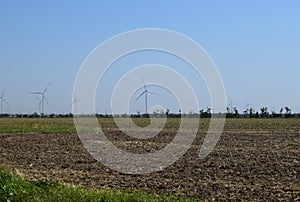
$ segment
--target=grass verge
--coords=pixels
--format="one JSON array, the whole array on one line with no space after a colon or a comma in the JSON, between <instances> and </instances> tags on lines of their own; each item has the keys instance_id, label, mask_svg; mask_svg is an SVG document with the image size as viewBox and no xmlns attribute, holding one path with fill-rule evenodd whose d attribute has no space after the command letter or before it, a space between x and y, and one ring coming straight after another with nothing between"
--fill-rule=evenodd
<instances>
[{"instance_id":1,"label":"grass verge","mask_svg":"<svg viewBox=\"0 0 300 202\"><path fill-rule=\"evenodd\" d=\"M18 176L11 173L5 169L0 168L0 201L68 201L95 201L108 202L121 201L125 202L138 201L196 201L193 199L184 199L166 195L158 196L143 192L139 191L135 191L130 193L124 191L120 191L104 190L88 188L80 186L73 186L65 184L55 181L50 181L44 180L35 182L26 180Z\"/></svg>"}]
</instances>

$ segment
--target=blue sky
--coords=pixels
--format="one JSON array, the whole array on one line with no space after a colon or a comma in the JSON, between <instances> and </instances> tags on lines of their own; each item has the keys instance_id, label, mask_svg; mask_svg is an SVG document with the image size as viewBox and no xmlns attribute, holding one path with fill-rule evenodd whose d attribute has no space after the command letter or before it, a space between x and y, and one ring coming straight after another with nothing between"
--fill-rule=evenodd
<instances>
[{"instance_id":1,"label":"blue sky","mask_svg":"<svg viewBox=\"0 0 300 202\"><path fill-rule=\"evenodd\" d=\"M298 83L300 72L300 22L300 1L149 1L0 1L0 88L7 86L5 97L10 105L5 107L5 111L13 113L30 113L38 111L38 103L29 92L44 89L50 80L51 84L47 92L49 102L48 113L53 112L61 113L70 111L69 105L71 101L73 85L81 64L90 52L102 42L117 34L134 29L145 28L160 28L169 29L183 34L193 39L205 49L215 62L223 79L228 99L232 100L241 109L248 103L257 109L262 106L268 106L270 110L274 107L278 112L281 107L290 106L294 112L300 111L300 92ZM110 90L104 88L97 96L97 111L102 113L110 111L108 101L100 96ZM176 112L176 106L168 106L168 102L161 98L153 98L155 102L159 102ZM137 103L133 111L143 109L143 103ZM204 99L201 106L205 108L209 103Z\"/></svg>"}]
</instances>

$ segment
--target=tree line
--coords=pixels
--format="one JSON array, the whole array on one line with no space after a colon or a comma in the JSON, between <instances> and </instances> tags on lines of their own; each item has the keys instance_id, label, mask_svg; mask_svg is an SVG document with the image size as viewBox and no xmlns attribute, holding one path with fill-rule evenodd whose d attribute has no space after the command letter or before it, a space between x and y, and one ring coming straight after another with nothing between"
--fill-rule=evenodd
<instances>
[{"instance_id":1,"label":"tree line","mask_svg":"<svg viewBox=\"0 0 300 202\"><path fill-rule=\"evenodd\" d=\"M98 114L100 113L89 115L85 114L77 115L76 116L86 117L90 117L95 116L99 118L111 118L115 117L124 118L138 118L159 117L178 118L182 117L201 118L210 118L213 114L217 115L221 113L216 113L212 112L212 109L208 107L209 108L199 110L198 114L194 112L185 113L180 110L176 113L172 113L168 108L166 111L156 111L150 114L146 113L142 114L139 112L131 114L113 114L115 115L109 114ZM258 111L251 107L246 109L241 112L235 107L231 108L227 107L226 110L226 118L296 118L300 117L300 113L292 113L291 107L282 107L278 113L274 110L269 111L268 107L261 107ZM60 114L50 113L52 114L40 114L36 113L28 114L11 114L5 113L7 114L0 114L0 118L71 118L74 116L72 113Z\"/></svg>"}]
</instances>

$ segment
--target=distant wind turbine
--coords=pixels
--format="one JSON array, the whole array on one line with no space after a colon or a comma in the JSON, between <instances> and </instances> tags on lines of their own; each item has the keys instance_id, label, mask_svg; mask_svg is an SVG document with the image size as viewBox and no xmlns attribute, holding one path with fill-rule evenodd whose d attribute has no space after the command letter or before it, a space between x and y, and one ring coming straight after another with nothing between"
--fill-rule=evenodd
<instances>
[{"instance_id":1,"label":"distant wind turbine","mask_svg":"<svg viewBox=\"0 0 300 202\"><path fill-rule=\"evenodd\" d=\"M148 99L147 101L148 97L148 93L150 94L157 95L158 95L158 94L151 92L148 90L146 85L144 81L144 80L143 78L144 91L134 100L136 101L142 97L144 94L145 96L145 114L148 114Z\"/></svg>"},{"instance_id":2,"label":"distant wind turbine","mask_svg":"<svg viewBox=\"0 0 300 202\"><path fill-rule=\"evenodd\" d=\"M229 105L230 113L233 113L233 110L237 104L238 103L233 103L231 99L229 97L229 102L230 100ZM234 105L235 105L235 106L234 107Z\"/></svg>"},{"instance_id":3,"label":"distant wind turbine","mask_svg":"<svg viewBox=\"0 0 300 202\"><path fill-rule=\"evenodd\" d=\"M46 88L41 92L30 92L30 94L38 95L41 96L39 105L41 105L41 114L45 114L45 102L46 102L48 106L49 104L45 95L45 94L51 83L49 82ZM37 97L36 95L35 97Z\"/></svg>"},{"instance_id":4,"label":"distant wind turbine","mask_svg":"<svg viewBox=\"0 0 300 202\"><path fill-rule=\"evenodd\" d=\"M248 113L249 113L251 108L253 109L253 105L248 103L248 101L246 98L246 102L245 109L246 107L245 112Z\"/></svg>"},{"instance_id":5,"label":"distant wind turbine","mask_svg":"<svg viewBox=\"0 0 300 202\"><path fill-rule=\"evenodd\" d=\"M75 115L77 112L77 103L84 100L80 99L79 99L75 96L77 95L73 95L72 103L68 106L73 108L74 105Z\"/></svg>"},{"instance_id":6,"label":"distant wind turbine","mask_svg":"<svg viewBox=\"0 0 300 202\"><path fill-rule=\"evenodd\" d=\"M6 88L7 87L4 87L0 98L1 100L1 114L3 114L3 105L5 102L8 106L9 105L7 101L5 100L4 96Z\"/></svg>"}]
</instances>

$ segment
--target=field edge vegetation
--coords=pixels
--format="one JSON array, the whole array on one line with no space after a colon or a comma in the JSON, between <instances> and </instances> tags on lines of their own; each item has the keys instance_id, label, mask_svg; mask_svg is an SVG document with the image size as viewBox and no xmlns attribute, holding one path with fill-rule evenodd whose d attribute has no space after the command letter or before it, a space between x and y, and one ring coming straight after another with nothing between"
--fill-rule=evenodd
<instances>
[{"instance_id":1,"label":"field edge vegetation","mask_svg":"<svg viewBox=\"0 0 300 202\"><path fill-rule=\"evenodd\" d=\"M131 192L122 191L118 190L108 190L89 188L77 185L73 185L62 183L58 181L47 180L31 181L25 179L17 175L12 172L7 168L0 166L0 201L70 201L89 201L114 202L121 201L125 202L138 201L158 201L156 202L165 201L177 201L188 202L197 201L197 199L187 198L177 198L177 197L165 194L163 195L156 195L144 192L138 190Z\"/></svg>"}]
</instances>

